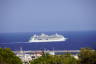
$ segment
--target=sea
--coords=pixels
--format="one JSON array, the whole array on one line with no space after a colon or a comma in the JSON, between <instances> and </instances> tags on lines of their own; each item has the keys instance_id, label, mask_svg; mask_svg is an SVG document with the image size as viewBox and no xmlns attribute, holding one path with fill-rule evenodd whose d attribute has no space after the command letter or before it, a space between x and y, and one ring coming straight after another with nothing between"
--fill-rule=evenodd
<instances>
[{"instance_id":1,"label":"sea","mask_svg":"<svg viewBox=\"0 0 96 64\"><path fill-rule=\"evenodd\" d=\"M20 32L16 33L0 33L0 48L10 48L14 51L19 51L22 46L22 49L26 51L31 50L35 50L33 51L38 50L54 50L52 49L57 50L80 50L82 48L89 48L96 49L96 31L56 31L52 32L25 32L27 33L22 32L18 33ZM28 42L33 35L35 34L40 35L42 33L44 33L50 35L57 33L62 35L67 38L69 38L65 41L61 42L39 42L35 43L35 42L30 43Z\"/></svg>"}]
</instances>

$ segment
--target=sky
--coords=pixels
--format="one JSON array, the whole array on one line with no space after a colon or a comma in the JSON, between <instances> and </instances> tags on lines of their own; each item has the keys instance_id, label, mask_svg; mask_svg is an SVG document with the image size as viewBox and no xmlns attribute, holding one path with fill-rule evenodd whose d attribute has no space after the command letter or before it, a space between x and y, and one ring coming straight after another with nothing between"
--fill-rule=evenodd
<instances>
[{"instance_id":1,"label":"sky","mask_svg":"<svg viewBox=\"0 0 96 64\"><path fill-rule=\"evenodd\" d=\"M96 30L96 0L0 0L0 33L15 32L32 32L49 31L91 31Z\"/></svg>"}]
</instances>

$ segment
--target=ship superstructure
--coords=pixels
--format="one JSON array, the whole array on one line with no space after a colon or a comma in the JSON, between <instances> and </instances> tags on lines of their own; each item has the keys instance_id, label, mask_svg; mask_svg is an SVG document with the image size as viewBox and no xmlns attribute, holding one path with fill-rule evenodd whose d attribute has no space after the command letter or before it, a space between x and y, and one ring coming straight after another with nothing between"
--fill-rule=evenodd
<instances>
[{"instance_id":1,"label":"ship superstructure","mask_svg":"<svg viewBox=\"0 0 96 64\"><path fill-rule=\"evenodd\" d=\"M29 42L48 42L61 41L66 41L67 38L66 38L62 35L55 33L57 34L49 35L43 33L39 35L34 34L30 39Z\"/></svg>"}]
</instances>

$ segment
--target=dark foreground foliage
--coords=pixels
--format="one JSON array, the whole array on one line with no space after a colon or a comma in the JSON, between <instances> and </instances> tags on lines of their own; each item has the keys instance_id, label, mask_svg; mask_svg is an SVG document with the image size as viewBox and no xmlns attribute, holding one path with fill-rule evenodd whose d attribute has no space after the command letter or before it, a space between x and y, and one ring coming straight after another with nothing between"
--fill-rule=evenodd
<instances>
[{"instance_id":1,"label":"dark foreground foliage","mask_svg":"<svg viewBox=\"0 0 96 64\"><path fill-rule=\"evenodd\" d=\"M96 51L92 49L88 48L83 48L80 50L80 54L78 55L79 57L79 64L96 64Z\"/></svg>"},{"instance_id":2,"label":"dark foreground foliage","mask_svg":"<svg viewBox=\"0 0 96 64\"><path fill-rule=\"evenodd\" d=\"M96 51L92 49L87 48L83 48L79 51L81 52L78 54L79 59L75 59L71 54L57 55L53 56L46 54L45 54L41 57L30 62L32 64L96 64Z\"/></svg>"},{"instance_id":3,"label":"dark foreground foliage","mask_svg":"<svg viewBox=\"0 0 96 64\"><path fill-rule=\"evenodd\" d=\"M0 49L0 64L22 64L21 60L8 48L3 48L5 49L1 48Z\"/></svg>"},{"instance_id":4,"label":"dark foreground foliage","mask_svg":"<svg viewBox=\"0 0 96 64\"><path fill-rule=\"evenodd\" d=\"M42 56L37 59L31 61L30 64L96 64L96 51L92 49L88 48L83 48L79 51L81 52L78 54L79 59L75 59L72 55L73 54L66 53L68 54L60 55L53 55L55 56L47 54L43 54L43 56ZM8 48L3 48L5 49L0 48L0 64L22 64L22 61Z\"/></svg>"},{"instance_id":5,"label":"dark foreground foliage","mask_svg":"<svg viewBox=\"0 0 96 64\"><path fill-rule=\"evenodd\" d=\"M76 64L77 62L78 61L69 54L61 55L52 56L47 54L45 55L44 55L41 57L37 59L32 61L31 64Z\"/></svg>"}]
</instances>

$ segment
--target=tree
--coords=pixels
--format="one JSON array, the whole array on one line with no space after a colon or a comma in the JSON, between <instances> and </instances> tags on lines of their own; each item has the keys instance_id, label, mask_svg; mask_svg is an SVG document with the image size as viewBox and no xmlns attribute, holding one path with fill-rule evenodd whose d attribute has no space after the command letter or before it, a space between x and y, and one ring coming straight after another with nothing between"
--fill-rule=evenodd
<instances>
[{"instance_id":1,"label":"tree","mask_svg":"<svg viewBox=\"0 0 96 64\"><path fill-rule=\"evenodd\" d=\"M2 49L4 48L0 48L0 64L22 64L21 60L8 48Z\"/></svg>"},{"instance_id":2,"label":"tree","mask_svg":"<svg viewBox=\"0 0 96 64\"><path fill-rule=\"evenodd\" d=\"M92 49L88 48L82 48L80 51L79 57L80 61L79 59L80 63L81 64L96 64L96 51Z\"/></svg>"},{"instance_id":3,"label":"tree","mask_svg":"<svg viewBox=\"0 0 96 64\"><path fill-rule=\"evenodd\" d=\"M70 55L72 54L59 55L53 55L55 56L47 54L45 55L44 55L41 57L32 61L31 60L31 64L76 64L77 62L75 58Z\"/></svg>"}]
</instances>

